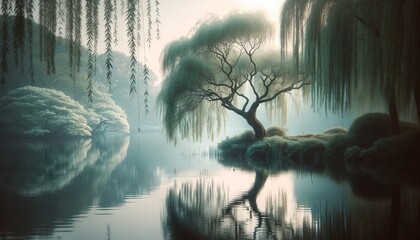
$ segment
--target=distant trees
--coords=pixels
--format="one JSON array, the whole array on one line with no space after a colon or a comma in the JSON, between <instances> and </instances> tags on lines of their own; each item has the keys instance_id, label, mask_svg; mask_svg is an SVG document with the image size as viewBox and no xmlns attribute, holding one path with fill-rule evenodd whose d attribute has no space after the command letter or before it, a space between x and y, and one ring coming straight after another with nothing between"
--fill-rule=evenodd
<instances>
[{"instance_id":1,"label":"distant trees","mask_svg":"<svg viewBox=\"0 0 420 240\"><path fill-rule=\"evenodd\" d=\"M294 58L295 68L306 72L312 76L315 82L312 86L312 98L317 106L323 106L334 111L342 111L350 107L352 103L364 105L384 101L388 102L390 114L393 119L394 125L398 125L398 112L404 112L409 108L414 99L417 109L417 114L420 120L420 82L418 78L420 66L418 58L420 51L418 41L420 37L420 29L417 24L420 20L420 2L416 0L395 1L391 0L353 0L349 1L339 0L287 0L284 5L281 17L281 40L283 56L292 51Z\"/></svg>"},{"instance_id":2,"label":"distant trees","mask_svg":"<svg viewBox=\"0 0 420 240\"><path fill-rule=\"evenodd\" d=\"M262 13L257 13L230 14L223 19L212 17L202 22L190 37L180 39L169 44L163 52L163 67L166 74L162 89L158 97L158 105L162 114L164 125L168 138L174 140L179 132L182 138L190 136L196 139L201 137L203 129L207 128L208 134L213 134L214 128L220 129L223 125L226 116L225 109L230 110L244 118L253 129L257 140L267 136L266 130L256 116L257 108L265 103L284 115L286 106L284 94L308 84L303 76L291 73L285 64L280 64L280 55L274 50L264 49L264 45L272 34L273 26Z\"/></svg>"},{"instance_id":3,"label":"distant trees","mask_svg":"<svg viewBox=\"0 0 420 240\"><path fill-rule=\"evenodd\" d=\"M0 117L0 129L3 133L14 134L41 135L89 136L107 131L114 131L127 133L129 128L125 113L109 98L103 97L90 108L86 108L78 102L57 90L27 86L10 91L0 99L0 110L2 113Z\"/></svg>"}]
</instances>

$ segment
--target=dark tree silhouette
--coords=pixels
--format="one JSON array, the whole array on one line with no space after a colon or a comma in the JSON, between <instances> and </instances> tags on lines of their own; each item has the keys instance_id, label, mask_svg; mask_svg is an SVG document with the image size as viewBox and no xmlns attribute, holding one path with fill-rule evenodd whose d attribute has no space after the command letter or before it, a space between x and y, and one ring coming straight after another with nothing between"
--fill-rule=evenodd
<instances>
[{"instance_id":1,"label":"dark tree silhouette","mask_svg":"<svg viewBox=\"0 0 420 240\"><path fill-rule=\"evenodd\" d=\"M168 138L172 140L176 139L178 131L182 138L192 136L196 139L201 137L202 130L207 127L208 133L213 134L213 124L217 125L218 129L222 128L226 109L232 111L245 119L255 132L256 139L261 139L267 136L266 130L256 116L258 107L265 103L270 104L272 110L285 114L286 107L284 94L308 84L304 77L298 74L291 74L285 63L282 68L278 51L264 49L264 45L271 35L273 26L262 13L246 14L233 14L221 19L213 17L205 20L198 26L190 37L180 39L169 44L163 52L163 65L166 75L158 100Z\"/></svg>"}]
</instances>

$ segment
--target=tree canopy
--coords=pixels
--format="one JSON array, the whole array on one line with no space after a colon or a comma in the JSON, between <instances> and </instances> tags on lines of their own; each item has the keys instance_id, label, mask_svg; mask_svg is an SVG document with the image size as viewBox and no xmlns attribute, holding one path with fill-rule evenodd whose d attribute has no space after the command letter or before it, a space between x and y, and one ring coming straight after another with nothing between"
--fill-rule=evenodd
<instances>
[{"instance_id":1,"label":"tree canopy","mask_svg":"<svg viewBox=\"0 0 420 240\"><path fill-rule=\"evenodd\" d=\"M74 100L60 91L51 89L28 86L10 91L0 99L0 111L3 113L0 118L0 123L2 130L9 134L41 135L78 136L90 136L108 131L112 131L128 133L129 129L125 113L113 100L108 97L101 96L97 91L93 92L101 100L94 103L91 108L86 108L78 102Z\"/></svg>"},{"instance_id":2,"label":"tree canopy","mask_svg":"<svg viewBox=\"0 0 420 240\"><path fill-rule=\"evenodd\" d=\"M253 129L257 139L267 136L265 129L256 117L256 110L261 104L268 103L275 107L271 108L285 115L286 106L284 94L301 87L306 84L303 77L297 74L292 74L287 64L281 64L279 52L265 47L267 42L273 34L273 25L262 12L255 13L241 13L231 14L221 19L213 16L203 20L194 30L190 36L176 40L168 44L163 53L163 66L165 73L165 77L161 92L158 97L158 104L163 117L164 127L169 139L175 140L178 133L184 138L191 136L195 139L199 139L205 128L210 136L214 135L214 130L223 128L227 109L243 117Z\"/></svg>"},{"instance_id":3,"label":"tree canopy","mask_svg":"<svg viewBox=\"0 0 420 240\"><path fill-rule=\"evenodd\" d=\"M295 68L303 70L312 76L316 84L312 85L312 97L315 106L323 106L336 112L345 110L350 107L387 102L391 104L395 98L401 113L412 107L414 97L420 117L420 83L418 79L419 63L417 59L419 51L420 28L418 26L419 18L420 2L415 0L396 1L392 0L353 0L349 1L339 0L287 0L284 5L281 16L281 44L284 57L288 52L293 52Z\"/></svg>"}]
</instances>

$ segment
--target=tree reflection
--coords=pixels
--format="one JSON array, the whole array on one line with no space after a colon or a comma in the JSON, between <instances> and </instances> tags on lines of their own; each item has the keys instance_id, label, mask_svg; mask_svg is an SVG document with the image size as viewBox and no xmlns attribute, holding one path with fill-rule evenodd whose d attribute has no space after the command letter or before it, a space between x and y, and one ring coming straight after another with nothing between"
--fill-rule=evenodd
<instances>
[{"instance_id":1,"label":"tree reflection","mask_svg":"<svg viewBox=\"0 0 420 240\"><path fill-rule=\"evenodd\" d=\"M228 200L228 190L223 184L216 184L213 180L205 179L201 179L196 182L184 182L180 186L176 185L168 191L166 199L166 210L164 218L164 225L166 237L172 239L276 239L302 235L302 231L295 231L292 223L287 221L286 216L287 209L286 194L282 193L277 196L268 197L265 209L261 210L258 205L257 199L266 182L268 175L262 172L256 172L254 182L251 188L238 197L231 201ZM305 218L302 225L307 229L308 222Z\"/></svg>"},{"instance_id":2,"label":"tree reflection","mask_svg":"<svg viewBox=\"0 0 420 240\"><path fill-rule=\"evenodd\" d=\"M340 166L328 165L321 169L317 168L310 170L303 160L301 166L297 164L278 163L273 169L269 163L277 160L273 159L265 163L266 169L261 164L255 172L255 179L249 190L232 199L229 195L229 189L223 184L216 184L212 179L201 179L196 182L185 182L176 185L168 191L163 222L167 239L415 239L419 236L420 216L420 189L410 186L401 186L399 182L390 184L372 176L358 172L352 172ZM309 175L314 174L335 183L341 190L323 189L329 186L325 182L319 181L309 186L305 183L300 183L300 192L296 192L296 185L293 193L280 190L262 190L269 176L281 175L287 171L291 171ZM252 168L246 160L234 155L221 155L217 160L222 164L235 170L250 172ZM305 195L307 201L299 202L307 188L313 188L312 192L318 192L315 196ZM396 185L401 189L397 206L394 200L394 191ZM330 195L337 194L341 196L322 198L322 194ZM288 194L292 194L295 202L288 201Z\"/></svg>"},{"instance_id":3,"label":"tree reflection","mask_svg":"<svg viewBox=\"0 0 420 240\"><path fill-rule=\"evenodd\" d=\"M56 226L69 227L74 217L86 211L107 183L112 171L126 157L129 143L129 137L116 137L109 139L103 138L87 139L49 140L19 139L14 142L9 141L9 145L2 141L2 147L0 155L0 193L2 197L1 203L0 232L6 236L29 236L34 234L46 236L51 234Z\"/></svg>"}]
</instances>

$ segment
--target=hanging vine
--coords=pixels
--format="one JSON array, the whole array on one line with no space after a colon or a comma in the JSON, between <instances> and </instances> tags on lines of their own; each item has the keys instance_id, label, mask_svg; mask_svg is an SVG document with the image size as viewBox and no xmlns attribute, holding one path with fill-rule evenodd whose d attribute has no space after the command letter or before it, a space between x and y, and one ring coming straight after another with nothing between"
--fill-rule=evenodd
<instances>
[{"instance_id":1,"label":"hanging vine","mask_svg":"<svg viewBox=\"0 0 420 240\"><path fill-rule=\"evenodd\" d=\"M128 39L128 43L130 59L130 66L131 70L130 79L130 95L132 98L133 94L137 93L136 84L136 67L137 63L136 54L136 34L135 34L137 1L135 0L128 0L127 2L126 19L126 28Z\"/></svg>"},{"instance_id":2,"label":"hanging vine","mask_svg":"<svg viewBox=\"0 0 420 240\"><path fill-rule=\"evenodd\" d=\"M26 5L25 11L26 17L26 24L28 37L29 55L29 67L28 71L30 76L31 81L31 85L34 85L35 81L34 76L33 55L33 11L34 9L33 4L33 0L27 0Z\"/></svg>"},{"instance_id":3,"label":"hanging vine","mask_svg":"<svg viewBox=\"0 0 420 240\"><path fill-rule=\"evenodd\" d=\"M156 31L156 39L159 40L160 40L160 23L161 25L160 18L160 4L158 0L156 0L155 3L155 13L156 21L155 19Z\"/></svg>"},{"instance_id":4,"label":"hanging vine","mask_svg":"<svg viewBox=\"0 0 420 240\"><path fill-rule=\"evenodd\" d=\"M56 1L40 1L39 4L40 12L39 17L39 21L41 25L40 34L40 61L46 61L47 69L47 74L55 73L55 44L56 38L55 34L56 30Z\"/></svg>"},{"instance_id":5,"label":"hanging vine","mask_svg":"<svg viewBox=\"0 0 420 240\"><path fill-rule=\"evenodd\" d=\"M82 11L81 0L67 0L66 3L66 10L67 8L66 17L66 36L68 40L68 53L70 69L70 75L75 82L75 78L76 72L80 72L80 68L81 60L80 62L81 52L81 15Z\"/></svg>"},{"instance_id":6,"label":"hanging vine","mask_svg":"<svg viewBox=\"0 0 420 240\"><path fill-rule=\"evenodd\" d=\"M58 21L57 20L58 28L58 37L63 38L64 36L64 31L65 17L64 0L58 0L57 3Z\"/></svg>"},{"instance_id":7,"label":"hanging vine","mask_svg":"<svg viewBox=\"0 0 420 240\"><path fill-rule=\"evenodd\" d=\"M145 115L146 117L149 113L148 99L149 95L148 88L149 74L149 70L147 65L146 50L146 44L144 41L143 46L143 55L144 59L143 60L144 64L143 69L143 76L144 96L144 103ZM150 5L150 0L148 3L147 9L148 7L147 12L149 12L150 8L149 3ZM149 29L148 33L151 33L150 26L152 25L148 25ZM145 35L145 30L143 27L142 32L143 30L143 35ZM143 13L143 5L141 5L141 10ZM144 13L143 16L143 21L145 21L144 18ZM140 20L141 19L137 20L140 21ZM139 30L140 32L140 27ZM141 45L140 43L139 46Z\"/></svg>"},{"instance_id":8,"label":"hanging vine","mask_svg":"<svg viewBox=\"0 0 420 240\"><path fill-rule=\"evenodd\" d=\"M2 0L1 4L1 11L3 16L2 18L1 35L2 33L1 40L1 54L0 71L1 69L0 78L0 84L4 89L6 82L6 77L8 70L8 61L9 47L8 43L9 37L9 28L8 30L9 22L9 0Z\"/></svg>"},{"instance_id":9,"label":"hanging vine","mask_svg":"<svg viewBox=\"0 0 420 240\"><path fill-rule=\"evenodd\" d=\"M130 95L137 93L137 74L143 74L146 111L148 113L148 81L150 81L149 70L145 62L142 72L136 69L141 53L137 51L142 44L151 48L153 31L155 27L156 39L160 39L160 0L153 0L82 0L41 0L37 2L33 0L1 0L1 21L0 30L2 35L0 39L0 85L5 86L8 73L10 45L12 45L13 63L20 66L24 72L23 60L26 54L28 59L27 71L30 76L31 84L35 84L34 73L33 24L34 16L38 16L38 21L40 25L39 38L39 60L45 64L47 74L54 74L56 70L55 62L57 38L66 38L65 42L67 51L71 78L75 81L77 72L80 72L82 51L82 18L86 25L87 69L87 95L90 101L93 101L92 95L94 74L96 70L96 59L98 54L99 24L99 7L103 1L104 17L104 38L106 58L105 62L107 83L110 90L112 83L112 70L113 66L112 47L118 45L118 22L120 13L124 13L128 42L130 62ZM144 60L146 61L146 52L144 48ZM85 18L81 16L85 13Z\"/></svg>"},{"instance_id":10,"label":"hanging vine","mask_svg":"<svg viewBox=\"0 0 420 240\"><path fill-rule=\"evenodd\" d=\"M106 75L107 83L109 87L109 91L111 91L112 81L112 70L113 66L112 47L112 40L113 42L112 33L113 15L112 15L114 8L113 1L111 0L105 0L104 5L105 13L104 11L105 29L105 38L106 58L105 63L106 71Z\"/></svg>"},{"instance_id":11,"label":"hanging vine","mask_svg":"<svg viewBox=\"0 0 420 240\"><path fill-rule=\"evenodd\" d=\"M82 7L81 0L76 0L74 6L74 11L75 29L74 27L75 34L74 32L75 40L75 48L74 52L75 64L77 72L81 71L80 70L81 62L81 24L82 16L81 18L82 12ZM74 73L73 76L75 75Z\"/></svg>"},{"instance_id":12,"label":"hanging vine","mask_svg":"<svg viewBox=\"0 0 420 240\"><path fill-rule=\"evenodd\" d=\"M117 46L118 44L118 20L117 5L117 1L115 0L113 0L113 7L114 29L113 34L114 46Z\"/></svg>"},{"instance_id":13,"label":"hanging vine","mask_svg":"<svg viewBox=\"0 0 420 240\"><path fill-rule=\"evenodd\" d=\"M148 103L149 103L148 99L149 95L148 87L148 83L150 79L149 76L149 70L147 64L144 64L143 72L144 80L144 101L145 115L147 116L149 113L149 107Z\"/></svg>"},{"instance_id":14,"label":"hanging vine","mask_svg":"<svg viewBox=\"0 0 420 240\"><path fill-rule=\"evenodd\" d=\"M148 26L148 30L147 41L149 49L151 48L152 38L152 32L153 26L152 17L152 13L151 0L147 0L147 14Z\"/></svg>"},{"instance_id":15,"label":"hanging vine","mask_svg":"<svg viewBox=\"0 0 420 240\"><path fill-rule=\"evenodd\" d=\"M15 0L15 14L13 31L14 33L13 43L14 53L14 61L15 65L16 65L20 64L22 68L23 66L24 47L25 33L25 4L24 0Z\"/></svg>"},{"instance_id":16,"label":"hanging vine","mask_svg":"<svg viewBox=\"0 0 420 240\"><path fill-rule=\"evenodd\" d=\"M87 70L87 93L90 104L93 100L93 77L95 73L96 58L97 52L98 25L98 4L99 4L98 0L94 0L92 1L86 1L86 22L87 44L88 49L87 51L88 55Z\"/></svg>"}]
</instances>

